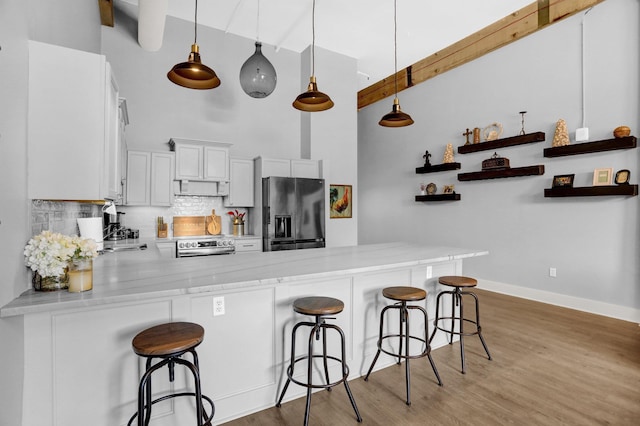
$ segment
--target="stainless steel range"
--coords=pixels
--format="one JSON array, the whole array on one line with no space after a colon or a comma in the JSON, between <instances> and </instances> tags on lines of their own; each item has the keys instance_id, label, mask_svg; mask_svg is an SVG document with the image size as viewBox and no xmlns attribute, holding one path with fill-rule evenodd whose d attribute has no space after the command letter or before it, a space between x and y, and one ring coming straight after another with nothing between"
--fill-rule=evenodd
<instances>
[{"instance_id":1,"label":"stainless steel range","mask_svg":"<svg viewBox=\"0 0 640 426\"><path fill-rule=\"evenodd\" d=\"M180 258L184 257L207 256L212 255L231 254L235 253L235 245L233 239L222 236L208 236L204 237L194 237L179 239L176 243L176 257Z\"/></svg>"}]
</instances>

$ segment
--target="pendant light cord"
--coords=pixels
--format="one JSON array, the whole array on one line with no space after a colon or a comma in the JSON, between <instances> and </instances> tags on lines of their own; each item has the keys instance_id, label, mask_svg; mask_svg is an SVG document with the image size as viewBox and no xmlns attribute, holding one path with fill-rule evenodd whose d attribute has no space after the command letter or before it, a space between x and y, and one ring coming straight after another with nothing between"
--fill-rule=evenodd
<instances>
[{"instance_id":1,"label":"pendant light cord","mask_svg":"<svg viewBox=\"0 0 640 426\"><path fill-rule=\"evenodd\" d=\"M260 14L260 0L257 0L257 15L256 32L257 36L256 37L256 41L259 42L260 42L259 32Z\"/></svg>"},{"instance_id":2,"label":"pendant light cord","mask_svg":"<svg viewBox=\"0 0 640 426\"><path fill-rule=\"evenodd\" d=\"M198 6L198 2L199 1L195 0L195 8L194 27L194 44L197 44L197 17L198 13L197 12Z\"/></svg>"},{"instance_id":3,"label":"pendant light cord","mask_svg":"<svg viewBox=\"0 0 640 426\"><path fill-rule=\"evenodd\" d=\"M312 71L311 75L314 76L315 74L315 4L315 0L313 0L312 9Z\"/></svg>"},{"instance_id":4,"label":"pendant light cord","mask_svg":"<svg viewBox=\"0 0 640 426\"><path fill-rule=\"evenodd\" d=\"M397 0L394 0L394 66L395 72L394 77L395 95L397 99L398 86L397 83Z\"/></svg>"}]
</instances>

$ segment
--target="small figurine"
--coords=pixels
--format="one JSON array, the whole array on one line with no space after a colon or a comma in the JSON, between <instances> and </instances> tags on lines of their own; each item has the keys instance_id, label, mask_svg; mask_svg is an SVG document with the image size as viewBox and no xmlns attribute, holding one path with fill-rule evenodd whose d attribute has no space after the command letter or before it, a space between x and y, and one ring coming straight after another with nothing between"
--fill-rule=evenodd
<instances>
[{"instance_id":1,"label":"small figurine","mask_svg":"<svg viewBox=\"0 0 640 426\"><path fill-rule=\"evenodd\" d=\"M565 120L560 118L557 123L552 144L553 147L565 146L570 144L570 141Z\"/></svg>"},{"instance_id":2,"label":"small figurine","mask_svg":"<svg viewBox=\"0 0 640 426\"><path fill-rule=\"evenodd\" d=\"M469 137L472 133L469 129L470 128L467 128L465 133L461 134L466 137L466 140L465 145L469 145L470 144Z\"/></svg>"},{"instance_id":3,"label":"small figurine","mask_svg":"<svg viewBox=\"0 0 640 426\"><path fill-rule=\"evenodd\" d=\"M445 150L443 161L443 163L453 163L454 161L454 156L453 147L451 143L448 143Z\"/></svg>"},{"instance_id":4,"label":"small figurine","mask_svg":"<svg viewBox=\"0 0 640 426\"><path fill-rule=\"evenodd\" d=\"M430 160L428 159L432 156L431 155L428 150L426 152L425 150L425 155L423 155L423 157L425 160L424 168L425 167L431 167Z\"/></svg>"},{"instance_id":5,"label":"small figurine","mask_svg":"<svg viewBox=\"0 0 640 426\"><path fill-rule=\"evenodd\" d=\"M520 132L519 135L523 135L527 134L525 132L524 126L525 118L525 114L528 112L526 111L522 111L518 112L521 114L521 121L522 127Z\"/></svg>"},{"instance_id":6,"label":"small figurine","mask_svg":"<svg viewBox=\"0 0 640 426\"><path fill-rule=\"evenodd\" d=\"M503 128L501 124L496 122L493 123L484 128L483 133L486 141L491 141L496 140L501 136L503 132Z\"/></svg>"}]
</instances>

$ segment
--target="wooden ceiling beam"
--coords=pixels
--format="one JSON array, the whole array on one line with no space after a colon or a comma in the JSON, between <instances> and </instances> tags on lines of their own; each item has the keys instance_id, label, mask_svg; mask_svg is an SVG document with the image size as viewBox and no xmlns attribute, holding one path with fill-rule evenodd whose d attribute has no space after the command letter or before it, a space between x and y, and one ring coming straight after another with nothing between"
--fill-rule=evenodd
<instances>
[{"instance_id":1,"label":"wooden ceiling beam","mask_svg":"<svg viewBox=\"0 0 640 426\"><path fill-rule=\"evenodd\" d=\"M113 0L98 0L99 9L101 21L101 25L113 27L114 25L114 19Z\"/></svg>"},{"instance_id":2,"label":"wooden ceiling beam","mask_svg":"<svg viewBox=\"0 0 640 426\"><path fill-rule=\"evenodd\" d=\"M605 0L538 0L467 37L397 72L399 92L480 57L537 31L543 28L596 5ZM395 73L376 83L363 89L358 92L358 110L385 98L395 94L394 85Z\"/></svg>"}]
</instances>

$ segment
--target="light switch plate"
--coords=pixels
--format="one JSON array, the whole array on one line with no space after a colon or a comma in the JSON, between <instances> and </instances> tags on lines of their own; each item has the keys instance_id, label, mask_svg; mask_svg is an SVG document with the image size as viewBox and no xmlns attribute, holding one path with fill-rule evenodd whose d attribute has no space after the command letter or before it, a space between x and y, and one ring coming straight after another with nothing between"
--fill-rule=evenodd
<instances>
[{"instance_id":1,"label":"light switch plate","mask_svg":"<svg viewBox=\"0 0 640 426\"><path fill-rule=\"evenodd\" d=\"M580 128L576 129L575 138L577 143L578 142L589 141L589 129L585 127L586 128Z\"/></svg>"}]
</instances>

